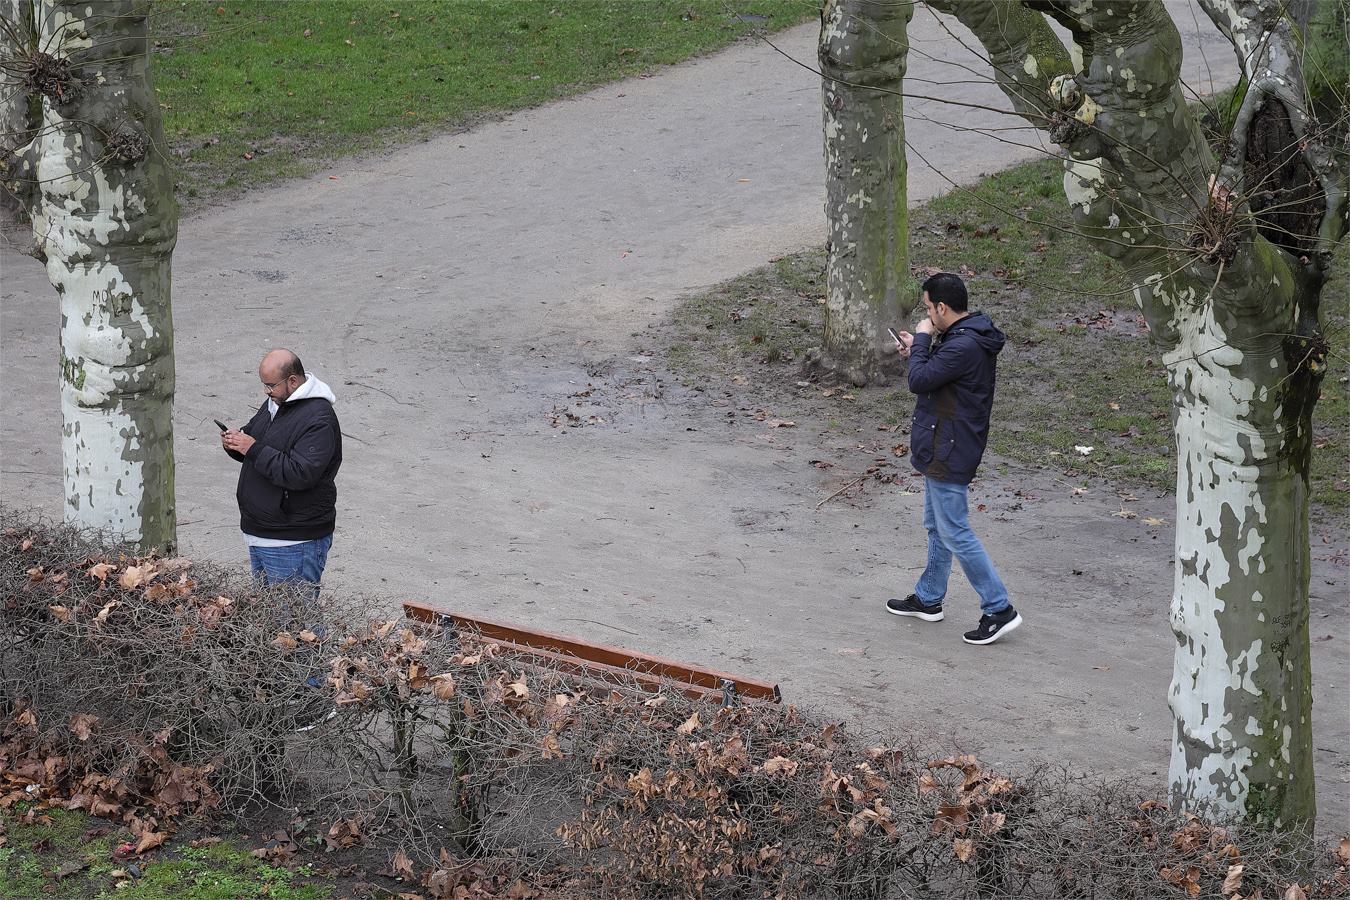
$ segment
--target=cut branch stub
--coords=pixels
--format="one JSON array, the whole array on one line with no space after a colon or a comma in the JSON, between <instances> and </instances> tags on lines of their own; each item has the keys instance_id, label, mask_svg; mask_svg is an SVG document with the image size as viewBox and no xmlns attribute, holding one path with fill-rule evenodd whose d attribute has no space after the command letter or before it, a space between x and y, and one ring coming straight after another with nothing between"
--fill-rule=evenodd
<instances>
[{"instance_id":1,"label":"cut branch stub","mask_svg":"<svg viewBox=\"0 0 1350 900\"><path fill-rule=\"evenodd\" d=\"M147 151L147 138L143 132L136 130L125 128L116 132L109 137L107 143L109 151L122 161L128 163L133 163L143 158Z\"/></svg>"},{"instance_id":2,"label":"cut branch stub","mask_svg":"<svg viewBox=\"0 0 1350 900\"><path fill-rule=\"evenodd\" d=\"M79 93L79 82L73 78L70 66L68 61L43 52L38 52L28 59L23 67L23 85L31 93L37 93L47 97L55 104L69 103Z\"/></svg>"}]
</instances>

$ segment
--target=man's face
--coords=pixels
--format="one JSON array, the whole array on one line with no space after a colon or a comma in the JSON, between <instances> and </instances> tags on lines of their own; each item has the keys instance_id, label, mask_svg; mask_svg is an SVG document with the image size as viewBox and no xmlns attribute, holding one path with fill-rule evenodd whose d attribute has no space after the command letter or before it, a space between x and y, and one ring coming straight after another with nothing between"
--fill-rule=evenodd
<instances>
[{"instance_id":1,"label":"man's face","mask_svg":"<svg viewBox=\"0 0 1350 900\"><path fill-rule=\"evenodd\" d=\"M274 401L279 404L285 402L294 391L299 388L302 380L297 376L286 377L282 375L281 364L271 360L269 356L263 360L259 367L259 376L266 394Z\"/></svg>"},{"instance_id":2,"label":"man's face","mask_svg":"<svg viewBox=\"0 0 1350 900\"><path fill-rule=\"evenodd\" d=\"M928 292L926 290L922 295L922 302L930 320L932 321L935 328L939 330L945 330L949 322L947 318L948 309L945 304L940 303L935 306L930 300Z\"/></svg>"}]
</instances>

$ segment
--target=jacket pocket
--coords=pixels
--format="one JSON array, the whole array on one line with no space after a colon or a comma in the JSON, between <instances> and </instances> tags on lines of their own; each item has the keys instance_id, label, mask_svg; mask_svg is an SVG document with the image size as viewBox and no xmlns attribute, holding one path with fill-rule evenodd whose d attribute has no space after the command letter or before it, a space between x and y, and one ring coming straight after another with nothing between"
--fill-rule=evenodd
<instances>
[{"instance_id":1,"label":"jacket pocket","mask_svg":"<svg viewBox=\"0 0 1350 900\"><path fill-rule=\"evenodd\" d=\"M326 521L332 517L336 499L336 486L327 482L323 482L308 490L288 493L288 498L283 507L291 524L298 526L309 525Z\"/></svg>"},{"instance_id":2,"label":"jacket pocket","mask_svg":"<svg viewBox=\"0 0 1350 900\"><path fill-rule=\"evenodd\" d=\"M265 527L281 527L287 524L288 517L283 508L284 491L259 476L240 486L237 495L241 510L256 523Z\"/></svg>"},{"instance_id":3,"label":"jacket pocket","mask_svg":"<svg viewBox=\"0 0 1350 900\"><path fill-rule=\"evenodd\" d=\"M934 458L945 462L949 460L955 446L955 430L952 423L939 420L935 428L933 450Z\"/></svg>"}]
</instances>

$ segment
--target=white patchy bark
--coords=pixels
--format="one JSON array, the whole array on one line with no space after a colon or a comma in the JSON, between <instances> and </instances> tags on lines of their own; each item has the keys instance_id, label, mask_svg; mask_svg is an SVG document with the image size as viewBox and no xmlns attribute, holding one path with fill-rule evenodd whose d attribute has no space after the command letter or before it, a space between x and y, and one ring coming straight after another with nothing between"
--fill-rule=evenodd
<instances>
[{"instance_id":1,"label":"white patchy bark","mask_svg":"<svg viewBox=\"0 0 1350 900\"><path fill-rule=\"evenodd\" d=\"M1174 25L1158 0L993 0L987 3L934 2L970 26L987 50L1016 111L1049 134L1066 152L1065 189L1077 224L1096 247L1131 271L1137 300L1168 367L1178 448L1176 567L1171 619L1177 645L1169 702L1175 719L1170 782L1175 807L1199 813L1242 816L1280 828L1315 819L1308 622L1309 551L1307 515L1312 413L1325 369L1318 303L1330 250L1346 233L1346 172L1308 126L1298 45L1307 6L1262 0L1203 0L1211 15L1233 41L1252 84L1223 161L1216 160L1186 102L1178 79L1182 48ZM1034 8L1068 28L1082 59L1075 72L1055 74L1038 28L1024 17ZM1277 198L1254 203L1245 191Z\"/></svg>"},{"instance_id":2,"label":"white patchy bark","mask_svg":"<svg viewBox=\"0 0 1350 900\"><path fill-rule=\"evenodd\" d=\"M1286 402L1302 407L1297 382L1306 382L1306 373L1292 378L1285 336L1296 329L1295 281L1287 274L1271 277L1263 265L1243 266L1252 277L1266 278L1268 295L1286 302L1253 308L1221 301L1235 287L1223 284L1208 298L1204 285L1162 279L1138 289L1145 309L1164 305L1171 317L1161 328L1174 400L1174 425L1178 443L1176 562L1171 624L1178 641L1169 700L1176 721L1170 777L1173 796L1188 809L1211 808L1247 816L1279 827L1312 817L1315 810L1312 766L1311 691L1307 596L1309 574L1306 465L1309 423L1299 410L1285 408ZM1187 290L1186 296L1161 296L1168 290Z\"/></svg>"},{"instance_id":3,"label":"white patchy bark","mask_svg":"<svg viewBox=\"0 0 1350 900\"><path fill-rule=\"evenodd\" d=\"M3 102L9 111L23 106L26 128L5 153L6 179L23 201L33 221L35 249L60 297L60 362L67 519L125 534L144 546L172 553L176 543L172 417L174 373L170 300L171 256L177 233L177 210L151 76L145 2L75 2L11 0L6 14L11 24L2 50L8 67L46 66L49 76L38 86L7 87Z\"/></svg>"},{"instance_id":4,"label":"white patchy bark","mask_svg":"<svg viewBox=\"0 0 1350 900\"><path fill-rule=\"evenodd\" d=\"M898 365L898 355L885 327L899 325L917 300L908 269L906 163L900 90L908 54L907 25L914 11L911 0L828 0L823 11L818 55L821 68L827 199L827 292L823 346L808 352L807 367L835 371L858 385L886 380L887 364Z\"/></svg>"}]
</instances>

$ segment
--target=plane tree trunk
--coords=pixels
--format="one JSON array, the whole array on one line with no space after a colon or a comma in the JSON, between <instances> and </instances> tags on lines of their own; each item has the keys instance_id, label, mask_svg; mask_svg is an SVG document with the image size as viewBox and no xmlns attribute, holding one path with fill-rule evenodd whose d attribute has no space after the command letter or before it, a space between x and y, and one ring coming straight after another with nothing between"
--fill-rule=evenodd
<instances>
[{"instance_id":1,"label":"plane tree trunk","mask_svg":"<svg viewBox=\"0 0 1350 900\"><path fill-rule=\"evenodd\" d=\"M962 3L933 0L929 5L959 17L980 38L1015 109L1065 149L1065 188L1076 224L1099 251L1123 264L1169 373L1178 450L1177 517L1172 625L1177 641L1169 700L1175 722L1170 779L1174 807L1199 813L1242 816L1277 828L1312 822L1315 816L1308 605L1310 568L1308 510L1313 413L1329 347L1320 329L1319 300L1332 249L1346 232L1346 172L1304 112L1300 46L1308 5L1252 0L1201 3L1234 45L1250 83L1230 134L1216 157L1187 103L1179 81L1181 40L1162 3L1151 0ZM1066 56L1049 44L1041 12L1068 28L1083 60L1077 72L1057 71Z\"/></svg>"},{"instance_id":2,"label":"plane tree trunk","mask_svg":"<svg viewBox=\"0 0 1350 900\"><path fill-rule=\"evenodd\" d=\"M142 0L106 0L96 3L61 0L3 0L0 4L0 66L4 74L0 105L7 128L0 151L4 185L17 196L34 225L33 255L43 262L60 299L60 357L54 374L60 378L67 519L124 534L146 547L173 553L176 542L172 416L174 388L173 332L170 303L171 256L177 237L177 213L158 104L152 83L147 18L150 5Z\"/></svg>"},{"instance_id":3,"label":"plane tree trunk","mask_svg":"<svg viewBox=\"0 0 1350 900\"><path fill-rule=\"evenodd\" d=\"M828 0L823 11L818 55L821 68L827 198L827 286L823 346L807 351L805 366L808 372L831 372L860 385L886 381L889 372L902 364L885 327L902 323L917 300L908 265L906 163L900 91L908 54L907 25L913 14L913 3L890 0Z\"/></svg>"}]
</instances>

